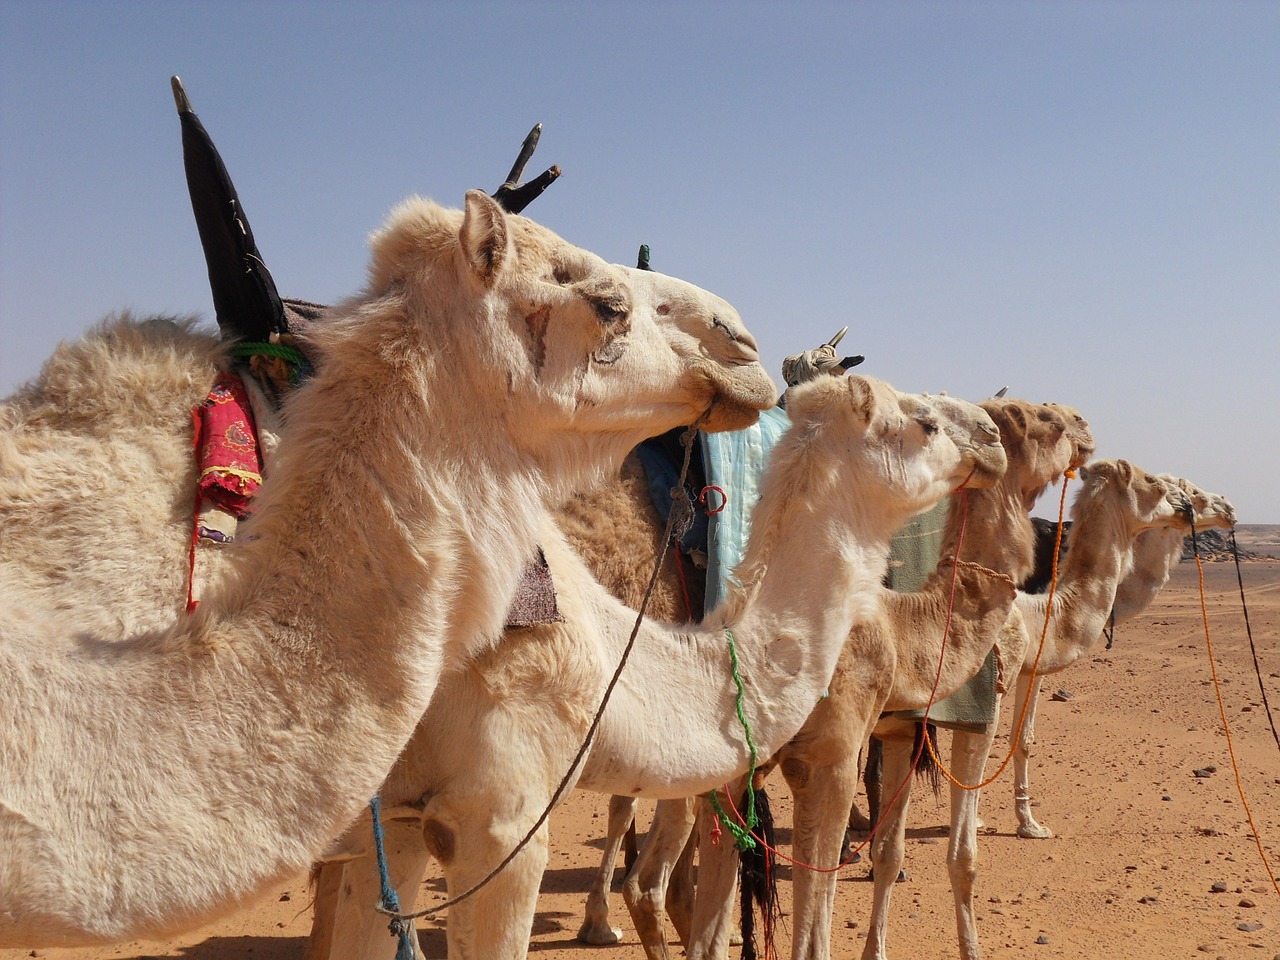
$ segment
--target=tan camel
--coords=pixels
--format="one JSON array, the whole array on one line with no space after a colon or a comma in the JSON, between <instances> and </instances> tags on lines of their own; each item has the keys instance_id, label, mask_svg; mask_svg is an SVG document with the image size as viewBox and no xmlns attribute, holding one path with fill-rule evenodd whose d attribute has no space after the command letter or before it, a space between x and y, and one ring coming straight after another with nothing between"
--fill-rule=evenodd
<instances>
[{"instance_id":1,"label":"tan camel","mask_svg":"<svg viewBox=\"0 0 1280 960\"><path fill-rule=\"evenodd\" d=\"M661 275L611 266L473 190L462 212L411 199L374 238L368 289L308 334L318 371L287 405L287 428L229 570L193 614L164 629L121 629L108 611L90 631L83 608L130 609L116 578L108 592L79 593L64 541L45 555L20 533L40 523L51 536L81 537L81 558L94 552L93 524L57 532L58 514L30 514L85 494L120 505L105 520L133 524L130 509L170 522L185 512L173 497L174 481L193 481L189 469L160 477L158 496L143 476L135 499L115 498L102 478L116 476L103 455L80 465L49 452L71 437L92 453L93 440L155 412L126 361L110 384L56 382L60 361L3 407L1 540L32 550L4 567L0 679L6 708L0 774L0 946L66 945L163 935L202 923L308 865L360 812L413 732L444 669L491 645L526 558L533 554L545 497L558 499L621 459L638 440L715 407L715 426L741 426L771 402L774 389L732 307L702 290ZM170 394L187 392L184 420L209 386L218 352L182 327L116 324L105 329L83 353L128 352L138 339L169 339ZM22 563L47 577L40 585L14 571ZM160 606L146 583L137 589L144 605ZM476 490L501 509L477 509ZM133 463L147 464L145 443Z\"/></svg>"},{"instance_id":2,"label":"tan camel","mask_svg":"<svg viewBox=\"0 0 1280 960\"><path fill-rule=\"evenodd\" d=\"M798 859L823 864L835 853L853 802L858 752L880 710L925 707L938 671L938 643L943 633L941 623L925 634L890 627L917 603L934 602L944 585L936 575L927 583L932 601L884 591L882 601L885 611L880 642L892 639L892 651L881 649L874 662L894 658L898 669L865 670L860 663L877 646L855 630L849 644L859 652L842 678L843 654L828 699L819 705L799 735L777 755L795 797L793 841ZM1050 484L1091 455L1094 443L1086 422L1072 408L1008 399L981 403L998 426L1009 467L997 484L952 499L941 540L949 552L959 547L970 561L979 560L1017 569L1029 564L1034 539L1026 511ZM703 843L693 930L685 940L681 915L672 914L692 957L722 956L730 938L736 851L730 846L709 847ZM623 888L637 931L661 931L662 884L679 849L678 824L691 818L677 804L659 804L654 829L671 847L648 841ZM836 875L796 870L792 928L794 956L827 949ZM955 638L935 697L946 697L975 672L997 639L1002 619L997 603L979 629ZM641 935L649 957L665 957L665 937ZM1012 592L1000 588L990 597L1012 603ZM1021 649L1005 653L1005 664L1020 662ZM959 585L974 588L981 580L973 576ZM829 723L834 716L848 722Z\"/></svg>"},{"instance_id":3,"label":"tan camel","mask_svg":"<svg viewBox=\"0 0 1280 960\"><path fill-rule=\"evenodd\" d=\"M1094 647L1102 635L1102 630L1092 638L1082 633L1054 631L1036 663L1035 656L1038 643L1030 649L1017 682L1014 717L1021 717L1026 712L1014 755L1014 792L1019 838L1044 839L1053 837L1052 830L1035 820L1029 788L1030 755L1033 744L1036 710L1042 678L1069 668ZM1146 609L1167 581L1173 567L1181 558L1185 537L1190 531L1190 523L1187 517L1186 522L1173 526L1148 530L1138 535L1131 548L1127 569L1116 590L1108 622L1113 625L1125 622ZM1207 493L1186 479L1163 474L1159 478L1177 487L1187 499L1198 530L1214 526L1229 530L1234 526L1235 514L1231 503L1220 495Z\"/></svg>"},{"instance_id":4,"label":"tan camel","mask_svg":"<svg viewBox=\"0 0 1280 960\"><path fill-rule=\"evenodd\" d=\"M1049 484L1090 456L1094 444L1086 422L1072 408L1011 399L984 401L981 405L998 425L1009 468L996 484L969 491L967 509L960 497L953 498L942 540L949 551L961 545L967 558L1017 568L1029 563L1033 540L1027 511ZM937 643L943 633L940 625L930 633L918 635L898 628L875 639L893 639L893 651L881 650L877 658L896 657L902 672L868 671L850 664L844 683L834 679L830 698L821 704L796 740L779 755L797 798L793 840L799 849L813 843L826 859L826 840L811 839L804 831L818 820L818 813L802 811L800 795L817 798L818 809L829 811L830 796L847 794L850 804L839 818L840 831L850 809L855 781L839 776L848 764L854 765L867 732L865 723L833 726L825 722L831 715L862 715L862 710L901 709L925 706L937 669ZM650 958L666 956L663 907L668 876L683 876L673 866L692 822L692 807L678 801L659 803L649 837L622 889L635 926ZM674 903L672 918L692 956L719 956L726 950L732 930L733 879L736 875L736 852L730 844L703 853L699 871L698 918L692 925ZM598 936L608 935L607 883L626 818L622 804L611 802L605 864L589 895L585 925ZM952 647L937 697L945 697L976 671L995 641L999 621L986 620L986 638ZM809 898L828 899L833 896L835 875L798 877L797 887L817 884L813 892L796 890L795 943L815 936L825 942L822 932L807 933L809 924L829 924L830 909L808 908ZM897 595L884 591L880 627L885 632L906 611ZM864 655L876 646L855 630L849 642ZM839 740L847 754L836 770L825 755L840 753L831 740ZM971 573L959 585L976 589L983 579ZM906 691L910 676L928 680L916 684L914 701ZM904 687L885 707L889 683ZM822 830L836 829L836 822L822 816ZM959 534L962 520L966 529L962 545ZM991 601L1003 595L1003 588L994 591ZM847 660L842 654L838 679ZM709 882L713 869L718 881Z\"/></svg>"},{"instance_id":5,"label":"tan camel","mask_svg":"<svg viewBox=\"0 0 1280 960\"><path fill-rule=\"evenodd\" d=\"M827 685L850 624L869 613L866 597L878 591L892 531L974 472L997 474L1005 460L990 419L975 406L952 404L947 415L929 399L905 395L867 377L815 381L788 395L793 427L778 441L752 520L753 534L726 601L694 628L645 623L575 784L580 788L663 798L693 795L738 776L749 763L743 732L736 719L726 630L731 630L747 691L745 707L759 756L769 755L796 732ZM567 623L523 632L503 645L524 655L486 656L443 687L415 739L383 788L386 802L404 807L422 799L426 849L441 863L451 894L459 894L486 874L530 827L567 767L636 618L597 584L552 527L547 527L545 548ZM474 897L449 909L448 946L453 957L524 957L547 846L545 825L532 845ZM373 911L379 883L368 856L346 863L340 880L322 871L316 917L324 950L309 949L308 958L389 956L394 950L384 919ZM400 894L411 903L422 875L422 860L392 864Z\"/></svg>"},{"instance_id":6,"label":"tan camel","mask_svg":"<svg viewBox=\"0 0 1280 960\"><path fill-rule=\"evenodd\" d=\"M1048 618L1048 596L1019 593L1001 641L1009 651L1022 647L1024 672L1034 655L1048 619L1046 650L1070 643L1070 636L1088 636L1090 644L1097 638L1107 617L1133 541L1143 530L1178 525L1184 497L1180 489L1121 460L1099 462L1080 469L1084 484L1073 505L1075 549L1067 553L1053 597L1053 618ZM863 957L883 960L887 955L887 924L891 891L902 864L907 805L910 797L910 771L914 721L882 720L876 727L884 742L882 790L898 792L871 844L874 881L872 916ZM966 960L978 960L980 953L974 914L973 890L977 872L977 809L980 792L951 785L951 825L947 861L955 904L960 956ZM953 734L950 771L961 784L972 785L981 782L997 724L992 722L982 734L956 730Z\"/></svg>"}]
</instances>

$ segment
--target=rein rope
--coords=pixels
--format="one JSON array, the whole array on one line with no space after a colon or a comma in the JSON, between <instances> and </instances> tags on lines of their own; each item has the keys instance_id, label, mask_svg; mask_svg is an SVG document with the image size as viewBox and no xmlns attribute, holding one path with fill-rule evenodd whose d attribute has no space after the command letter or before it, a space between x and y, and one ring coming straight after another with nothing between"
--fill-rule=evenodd
<instances>
[{"instance_id":1,"label":"rein rope","mask_svg":"<svg viewBox=\"0 0 1280 960\"><path fill-rule=\"evenodd\" d=\"M1011 730L1009 751L996 771L989 777L976 784L968 785L959 781L942 761L930 737L925 736L924 741L933 759L947 780L962 791L975 791L989 785L1001 776L1015 755L1032 699L1030 693L1037 676L1037 669L1042 655L1053 614L1053 604L1058 578L1059 554L1063 532L1067 486L1067 479L1074 476L1074 470L1068 470L1063 477L1058 521L1052 557L1050 587L1047 595L1046 612L1036 656L1032 664L1027 684L1028 695L1024 700L1021 710Z\"/></svg>"},{"instance_id":2,"label":"rein rope","mask_svg":"<svg viewBox=\"0 0 1280 960\"><path fill-rule=\"evenodd\" d=\"M1190 515L1193 553L1197 567L1202 618L1205 629L1206 648L1221 721L1234 774L1237 791L1246 815L1260 858L1274 889L1280 895L1280 885L1265 852L1260 833L1255 824L1252 812L1245 794L1214 656L1205 597L1204 570L1199 551L1193 511Z\"/></svg>"},{"instance_id":3,"label":"rein rope","mask_svg":"<svg viewBox=\"0 0 1280 960\"><path fill-rule=\"evenodd\" d=\"M1234 560L1243 613L1254 669L1270 728L1279 751L1280 749L1280 735L1277 730L1263 679L1249 619L1248 609L1245 595L1238 548L1236 541L1234 524L1230 536L1230 542Z\"/></svg>"},{"instance_id":4,"label":"rein rope","mask_svg":"<svg viewBox=\"0 0 1280 960\"><path fill-rule=\"evenodd\" d=\"M593 740L613 692L627 663L644 620L644 613L652 596L677 523L686 528L692 517L692 506L685 491L685 482L690 464L693 442L701 425L711 415L710 407L696 422L688 427L681 436L681 443L685 449L679 482L671 491L673 502L661 540L656 562L632 629L617 666L604 691L601 701L581 744L568 768L539 817L508 855L484 877L462 893L435 906L411 913L400 913L397 907L384 902L374 908L391 918L390 928L393 935L398 935L402 927L417 919L434 915L468 899L489 883L515 859L547 821L571 782ZM376 838L381 833L376 796L370 803ZM386 860L381 845L377 845L380 874L387 875ZM398 955L396 960L409 960Z\"/></svg>"}]
</instances>

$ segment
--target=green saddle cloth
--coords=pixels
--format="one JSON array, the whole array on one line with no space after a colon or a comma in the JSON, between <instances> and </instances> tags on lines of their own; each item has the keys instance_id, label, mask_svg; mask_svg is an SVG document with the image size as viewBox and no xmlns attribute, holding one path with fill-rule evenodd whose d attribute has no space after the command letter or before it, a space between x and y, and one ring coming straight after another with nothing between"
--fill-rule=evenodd
<instances>
[{"instance_id":1,"label":"green saddle cloth","mask_svg":"<svg viewBox=\"0 0 1280 960\"><path fill-rule=\"evenodd\" d=\"M892 540L888 573L888 585L898 592L914 592L920 589L940 560L943 533L950 503L946 498L933 508L910 521ZM930 721L944 727L974 730L995 722L997 698L996 690L997 666L993 650L987 657L978 673L952 696L934 703L928 712ZM905 719L923 719L924 710L892 711L889 716Z\"/></svg>"}]
</instances>

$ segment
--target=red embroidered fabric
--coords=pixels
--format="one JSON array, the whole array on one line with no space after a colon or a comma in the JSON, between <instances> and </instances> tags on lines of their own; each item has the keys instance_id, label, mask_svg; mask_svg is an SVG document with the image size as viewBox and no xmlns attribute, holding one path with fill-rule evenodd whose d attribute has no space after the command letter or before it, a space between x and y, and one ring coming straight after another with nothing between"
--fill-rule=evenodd
<instances>
[{"instance_id":1,"label":"red embroidered fabric","mask_svg":"<svg viewBox=\"0 0 1280 960\"><path fill-rule=\"evenodd\" d=\"M262 481L262 470L255 425L247 393L241 379L233 373L226 372L219 375L206 399L196 411L196 454L199 471L198 487L202 495L240 518L246 517L248 506Z\"/></svg>"}]
</instances>

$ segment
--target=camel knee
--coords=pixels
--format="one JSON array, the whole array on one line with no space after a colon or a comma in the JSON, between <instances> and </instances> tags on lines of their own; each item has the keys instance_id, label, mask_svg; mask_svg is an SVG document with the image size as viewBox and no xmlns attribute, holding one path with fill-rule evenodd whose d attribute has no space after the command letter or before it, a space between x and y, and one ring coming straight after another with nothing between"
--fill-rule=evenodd
<instances>
[{"instance_id":1,"label":"camel knee","mask_svg":"<svg viewBox=\"0 0 1280 960\"><path fill-rule=\"evenodd\" d=\"M438 820L426 819L423 823L423 836L425 845L432 856L444 866L451 864L454 859L456 848L456 838L453 830Z\"/></svg>"}]
</instances>

